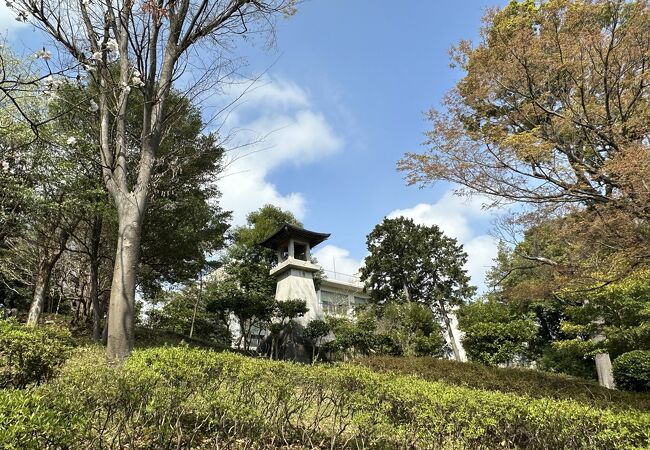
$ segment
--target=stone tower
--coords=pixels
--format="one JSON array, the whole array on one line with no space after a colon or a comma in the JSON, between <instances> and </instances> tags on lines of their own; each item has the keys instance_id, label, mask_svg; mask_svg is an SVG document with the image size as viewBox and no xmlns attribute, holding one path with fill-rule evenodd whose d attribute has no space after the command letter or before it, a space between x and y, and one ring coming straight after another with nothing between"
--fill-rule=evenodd
<instances>
[{"instance_id":1,"label":"stone tower","mask_svg":"<svg viewBox=\"0 0 650 450\"><path fill-rule=\"evenodd\" d=\"M275 250L277 254L278 264L270 270L270 274L276 276L277 284L275 299L279 301L298 299L306 301L309 311L302 317L295 321L304 327L312 320L317 319L324 320L324 313L318 300L313 280L313 275L321 269L310 261L310 250L328 238L330 234L313 232L291 224L285 223L272 235L259 245Z\"/></svg>"}]
</instances>

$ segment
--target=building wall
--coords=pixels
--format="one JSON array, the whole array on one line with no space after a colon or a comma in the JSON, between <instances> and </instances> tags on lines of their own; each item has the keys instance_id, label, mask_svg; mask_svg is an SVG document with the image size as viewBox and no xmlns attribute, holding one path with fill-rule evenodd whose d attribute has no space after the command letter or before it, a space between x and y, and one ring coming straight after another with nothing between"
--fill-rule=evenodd
<instances>
[{"instance_id":1,"label":"building wall","mask_svg":"<svg viewBox=\"0 0 650 450\"><path fill-rule=\"evenodd\" d=\"M324 279L317 294L319 302L325 315L343 317L354 318L354 312L356 307L366 303L370 296L363 291L363 284L358 282L354 283L340 281L338 280Z\"/></svg>"}]
</instances>

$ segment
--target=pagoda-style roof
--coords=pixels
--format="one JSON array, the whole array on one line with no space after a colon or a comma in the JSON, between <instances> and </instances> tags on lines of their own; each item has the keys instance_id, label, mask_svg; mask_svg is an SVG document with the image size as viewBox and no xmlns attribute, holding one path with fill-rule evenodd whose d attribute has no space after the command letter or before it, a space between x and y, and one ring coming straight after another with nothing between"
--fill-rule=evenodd
<instances>
[{"instance_id":1,"label":"pagoda-style roof","mask_svg":"<svg viewBox=\"0 0 650 450\"><path fill-rule=\"evenodd\" d=\"M331 235L328 233L320 233L307 230L298 226L287 223L284 223L278 230L258 245L272 249L277 250L291 238L303 242L308 243L311 249L325 240Z\"/></svg>"}]
</instances>

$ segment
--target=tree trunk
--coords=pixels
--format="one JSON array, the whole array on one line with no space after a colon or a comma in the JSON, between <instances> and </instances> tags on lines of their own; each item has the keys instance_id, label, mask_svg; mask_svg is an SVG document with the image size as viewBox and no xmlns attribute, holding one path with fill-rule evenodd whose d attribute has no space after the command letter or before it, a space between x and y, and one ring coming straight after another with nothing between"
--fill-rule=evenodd
<instances>
[{"instance_id":1,"label":"tree trunk","mask_svg":"<svg viewBox=\"0 0 650 450\"><path fill-rule=\"evenodd\" d=\"M612 365L609 353L595 354L595 360L597 371L598 376L598 380L600 385L609 389L615 389L615 385L613 375Z\"/></svg>"},{"instance_id":2,"label":"tree trunk","mask_svg":"<svg viewBox=\"0 0 650 450\"><path fill-rule=\"evenodd\" d=\"M27 324L34 326L38 323L45 304L45 300L49 289L49 283L52 271L56 263L65 249L66 244L69 236L69 232L62 228L57 228L54 233L55 242L58 246L52 253L46 252L39 262L32 300L28 316Z\"/></svg>"},{"instance_id":3,"label":"tree trunk","mask_svg":"<svg viewBox=\"0 0 650 450\"><path fill-rule=\"evenodd\" d=\"M445 324L445 327L455 360L461 362L463 359L461 355L460 348L460 344L457 339L453 332L453 328L448 314L445 307L444 303L441 299L438 303L439 307L439 312Z\"/></svg>"},{"instance_id":4,"label":"tree trunk","mask_svg":"<svg viewBox=\"0 0 650 450\"><path fill-rule=\"evenodd\" d=\"M98 343L102 336L101 317L102 313L99 300L99 249L101 240L102 222L101 216L96 216L93 221L90 248L90 278L89 282L90 286L89 294L93 315L93 340Z\"/></svg>"},{"instance_id":5,"label":"tree trunk","mask_svg":"<svg viewBox=\"0 0 650 450\"><path fill-rule=\"evenodd\" d=\"M609 353L605 352L606 353L600 353L595 355L595 360L599 384L604 387L610 389L615 389L615 385L613 375L612 365ZM598 327L599 331L593 336L592 341L596 343L604 341L606 337L600 329L605 321L601 318L597 318L594 322Z\"/></svg>"},{"instance_id":6,"label":"tree trunk","mask_svg":"<svg viewBox=\"0 0 650 450\"><path fill-rule=\"evenodd\" d=\"M39 262L32 300L29 311L27 323L29 325L35 326L38 322L45 305L45 299L47 295L51 273L54 265L51 259L44 259Z\"/></svg>"},{"instance_id":7,"label":"tree trunk","mask_svg":"<svg viewBox=\"0 0 650 450\"><path fill-rule=\"evenodd\" d=\"M134 328L135 294L140 251L140 245L144 208L138 209L135 204L118 206L119 221L117 246L109 304L107 350L107 357L110 362L120 363L130 356L134 342Z\"/></svg>"},{"instance_id":8,"label":"tree trunk","mask_svg":"<svg viewBox=\"0 0 650 450\"><path fill-rule=\"evenodd\" d=\"M410 292L406 283L405 281L403 284L403 291L407 302L411 302L411 297Z\"/></svg>"},{"instance_id":9,"label":"tree trunk","mask_svg":"<svg viewBox=\"0 0 650 450\"><path fill-rule=\"evenodd\" d=\"M199 290L194 307L189 336L190 340L193 336L195 322L199 301L201 300L203 285L202 273L200 273L199 276Z\"/></svg>"}]
</instances>

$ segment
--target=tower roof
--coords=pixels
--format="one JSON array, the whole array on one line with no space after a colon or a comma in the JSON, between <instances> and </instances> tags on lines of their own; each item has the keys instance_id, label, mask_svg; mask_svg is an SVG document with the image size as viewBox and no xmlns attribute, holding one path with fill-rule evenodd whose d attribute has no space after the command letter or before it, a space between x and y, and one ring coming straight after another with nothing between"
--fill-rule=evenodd
<instances>
[{"instance_id":1,"label":"tower roof","mask_svg":"<svg viewBox=\"0 0 650 450\"><path fill-rule=\"evenodd\" d=\"M279 227L277 231L263 241L258 244L262 246L271 249L277 250L291 238L308 243L311 249L325 240L331 235L328 233L320 233L308 230L288 223L285 223Z\"/></svg>"}]
</instances>

